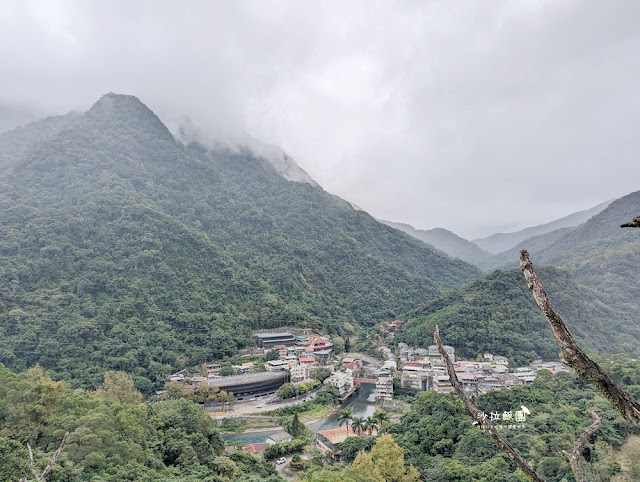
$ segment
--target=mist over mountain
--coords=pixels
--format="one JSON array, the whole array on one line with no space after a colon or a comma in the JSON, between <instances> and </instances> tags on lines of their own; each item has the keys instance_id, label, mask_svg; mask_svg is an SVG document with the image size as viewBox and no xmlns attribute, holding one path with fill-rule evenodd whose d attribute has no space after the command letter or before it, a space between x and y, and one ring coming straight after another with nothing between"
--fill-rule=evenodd
<instances>
[{"instance_id":1,"label":"mist over mountain","mask_svg":"<svg viewBox=\"0 0 640 482\"><path fill-rule=\"evenodd\" d=\"M147 106L133 96L106 94L81 116L55 117L3 135L2 142L17 154L6 158L6 168L0 178L0 280L0 362L20 371L37 363L77 386L94 387L107 369L134 371L137 386L148 392L153 382L180 368L229 355L248 343L251 329L291 324L341 334L347 323L369 325L387 319L480 276L478 268L449 257L351 207L347 202L309 183L288 181L266 158L242 149L211 149L195 143L185 147Z\"/></svg>"},{"instance_id":2,"label":"mist over mountain","mask_svg":"<svg viewBox=\"0 0 640 482\"><path fill-rule=\"evenodd\" d=\"M497 254L509 250L525 240L551 232L558 229L575 227L583 223L606 208L612 202L609 200L599 204L589 209L574 213L554 221L537 226L529 227L519 231L511 233L497 233L484 238L471 240L478 246L489 253Z\"/></svg>"},{"instance_id":3,"label":"mist over mountain","mask_svg":"<svg viewBox=\"0 0 640 482\"><path fill-rule=\"evenodd\" d=\"M448 230L441 228L436 228L429 230L425 230L417 229L408 224L382 220L378 220L381 222L404 232L431 245L437 249L444 252L450 256L461 259L476 266L481 266L484 261L491 257L490 253L484 251L475 244L463 238Z\"/></svg>"},{"instance_id":4,"label":"mist over mountain","mask_svg":"<svg viewBox=\"0 0 640 482\"><path fill-rule=\"evenodd\" d=\"M539 357L552 357L556 347L545 321L527 289L519 268L519 250L528 249L552 301L588 350L599 352L625 352L637 357L640 338L640 305L637 295L640 291L640 238L635 230L618 227L640 213L640 192L635 192L614 201L601 204L590 210L584 211L543 226L528 228L510 238L497 234L492 238L500 243L512 242L517 237L579 220L598 210L589 220L577 226L559 228L521 241L514 247L498 254L479 256L471 250L459 251L471 244L451 234L434 239L433 231L420 231L399 223L388 223L428 242L454 256L467 256L467 260L487 271L497 269L511 271L497 271L405 314L408 321L399 338L413 345L430 345L434 325L438 324L447 335L446 342L459 348L462 356L474 358L484 350L500 351L519 363L528 363Z\"/></svg>"},{"instance_id":5,"label":"mist over mountain","mask_svg":"<svg viewBox=\"0 0 640 482\"><path fill-rule=\"evenodd\" d=\"M200 127L196 125L189 119L183 118L175 125L169 127L179 141L184 144L197 144L211 150L220 152L229 151L261 158L269 162L276 171L284 178L292 181L310 184L314 186L319 186L305 170L300 167L286 152L279 147L262 142L244 132L236 132L232 134L227 134L228 138L221 138L218 133L206 132Z\"/></svg>"},{"instance_id":6,"label":"mist over mountain","mask_svg":"<svg viewBox=\"0 0 640 482\"><path fill-rule=\"evenodd\" d=\"M36 143L50 138L57 134L64 129L72 125L81 115L76 112L71 112L65 115L53 116L13 129L9 131L0 133L0 173L12 167L16 160L24 153L27 148Z\"/></svg>"},{"instance_id":7,"label":"mist over mountain","mask_svg":"<svg viewBox=\"0 0 640 482\"><path fill-rule=\"evenodd\" d=\"M579 226L574 227L562 228L550 232L529 238L521 242L515 247L505 251L488 257L475 264L485 271L490 271L496 269L510 269L519 266L519 254L521 249L526 249L530 252L531 256L537 257L542 251L556 242L566 234L578 228Z\"/></svg>"}]
</instances>

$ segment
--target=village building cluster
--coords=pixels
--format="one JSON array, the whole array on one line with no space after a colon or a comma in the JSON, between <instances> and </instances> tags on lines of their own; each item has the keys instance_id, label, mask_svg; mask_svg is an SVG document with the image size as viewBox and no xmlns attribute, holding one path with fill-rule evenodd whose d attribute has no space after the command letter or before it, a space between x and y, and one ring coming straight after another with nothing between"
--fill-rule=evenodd
<instances>
[{"instance_id":1,"label":"village building cluster","mask_svg":"<svg viewBox=\"0 0 640 482\"><path fill-rule=\"evenodd\" d=\"M314 334L296 336L288 332L280 332L278 333L257 333L253 335L257 345L267 351L274 349L278 351L279 359L265 362L265 370L270 371L289 371L291 382L300 382L310 379L314 369L321 367L333 368L331 361L333 357L333 344L330 337Z\"/></svg>"},{"instance_id":2,"label":"village building cluster","mask_svg":"<svg viewBox=\"0 0 640 482\"><path fill-rule=\"evenodd\" d=\"M493 390L499 390L520 385L530 385L536 377L538 371L545 369L554 374L560 371L570 371L567 366L559 362L544 362L538 359L530 366L518 367L510 371L509 360L505 357L485 352L481 362L456 360L454 347L449 346L443 346L454 364L454 368L459 381L465 391L470 395L476 395ZM398 376L403 385L407 385L422 391L433 389L439 393L448 393L454 391L444 362L436 346L432 345L427 348L411 348L403 343L399 343L398 349L402 365L402 369Z\"/></svg>"}]
</instances>

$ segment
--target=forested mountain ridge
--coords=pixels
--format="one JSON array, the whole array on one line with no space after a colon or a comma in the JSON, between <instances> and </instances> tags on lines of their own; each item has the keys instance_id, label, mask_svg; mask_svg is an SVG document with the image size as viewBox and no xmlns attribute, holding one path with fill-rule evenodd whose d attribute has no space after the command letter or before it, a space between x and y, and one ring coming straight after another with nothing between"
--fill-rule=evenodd
<instances>
[{"instance_id":1,"label":"forested mountain ridge","mask_svg":"<svg viewBox=\"0 0 640 482\"><path fill-rule=\"evenodd\" d=\"M610 203L608 207L581 225L565 232L559 231L545 235L542 244L535 238L518 246L528 250L531 244L531 257L536 266L545 264L561 267L569 271L574 279L583 286L591 290L591 295L604 303L621 311L627 319L635 320L636 327L640 318L640 306L638 295L640 287L640 237L637 230L620 228L621 224L627 222L640 213L640 191L626 195ZM501 266L512 267L519 266L518 252L513 251L492 258L502 262ZM506 254L510 255L508 263L504 263Z\"/></svg>"},{"instance_id":2,"label":"forested mountain ridge","mask_svg":"<svg viewBox=\"0 0 640 482\"><path fill-rule=\"evenodd\" d=\"M461 261L453 260L402 233L381 224L318 187L284 180L266 161L247 152L215 152L178 142L151 110L134 97L108 94L72 123L52 136L47 135L25 147L0 179L0 281L0 362L21 371L37 362L77 386L94 387L108 368L131 371L139 388L148 393L153 382L173 370L231 354L247 342L250 329L292 323L340 333L345 322L369 324L391 317L441 293L441 287L452 287L479 277L479 270Z\"/></svg>"},{"instance_id":3,"label":"forested mountain ridge","mask_svg":"<svg viewBox=\"0 0 640 482\"><path fill-rule=\"evenodd\" d=\"M508 271L497 271L464 287L452 291L439 298L405 314L406 323L397 335L398 340L414 346L427 346L433 343L433 328L439 325L443 342L455 347L458 356L468 359L474 359L485 351L505 356L518 365L529 363L537 358L556 359L559 350L546 320L533 299L522 274L518 268ZM585 350L614 353L624 351L633 356L639 356L640 326L625 310L601 303L592 291L579 285L567 271L551 267L538 267L538 273L556 309L570 325L572 332L580 341Z\"/></svg>"},{"instance_id":4,"label":"forested mountain ridge","mask_svg":"<svg viewBox=\"0 0 640 482\"><path fill-rule=\"evenodd\" d=\"M582 224L605 209L612 202L609 200L599 204L589 209L577 212L551 222L536 226L529 227L516 232L508 233L496 233L490 236L479 239L475 239L471 241L484 250L494 254L509 250L527 239L554 231L559 229L575 227Z\"/></svg>"},{"instance_id":5,"label":"forested mountain ridge","mask_svg":"<svg viewBox=\"0 0 640 482\"><path fill-rule=\"evenodd\" d=\"M521 242L515 247L501 253L496 254L483 260L476 265L487 271L495 269L510 269L519 265L519 254L521 249L527 249L532 257L536 260L539 253L556 242L569 232L579 227L562 228L533 237Z\"/></svg>"},{"instance_id":6,"label":"forested mountain ridge","mask_svg":"<svg viewBox=\"0 0 640 482\"><path fill-rule=\"evenodd\" d=\"M14 164L16 159L20 157L28 147L38 142L54 136L64 129L72 125L81 115L75 112L71 112L67 114L59 116L52 116L0 134L0 173L8 169Z\"/></svg>"},{"instance_id":7,"label":"forested mountain ridge","mask_svg":"<svg viewBox=\"0 0 640 482\"><path fill-rule=\"evenodd\" d=\"M491 254L483 250L473 243L459 236L452 232L442 228L436 228L428 230L417 229L410 225L402 223L380 220L383 223L400 230L408 234L429 244L455 258L461 259L476 266L482 266L484 261L491 258Z\"/></svg>"}]
</instances>

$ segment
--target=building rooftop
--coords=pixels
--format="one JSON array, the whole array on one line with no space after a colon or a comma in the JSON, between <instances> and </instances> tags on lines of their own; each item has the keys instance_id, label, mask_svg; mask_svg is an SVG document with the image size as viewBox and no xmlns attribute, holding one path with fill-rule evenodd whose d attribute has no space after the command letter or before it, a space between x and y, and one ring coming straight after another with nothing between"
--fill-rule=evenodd
<instances>
[{"instance_id":1,"label":"building rooftop","mask_svg":"<svg viewBox=\"0 0 640 482\"><path fill-rule=\"evenodd\" d=\"M267 444L265 443L254 443L250 444L247 444L243 446L242 447L242 451L248 453L255 455L258 454L263 453L266 449Z\"/></svg>"},{"instance_id":2,"label":"building rooftop","mask_svg":"<svg viewBox=\"0 0 640 482\"><path fill-rule=\"evenodd\" d=\"M298 360L302 363L309 362L315 362L315 358L313 357L302 357Z\"/></svg>"},{"instance_id":3,"label":"building rooftop","mask_svg":"<svg viewBox=\"0 0 640 482\"><path fill-rule=\"evenodd\" d=\"M272 435L267 438L270 439L277 443L290 440L292 439L292 437L289 433L285 432L279 432L277 433Z\"/></svg>"},{"instance_id":4,"label":"building rooftop","mask_svg":"<svg viewBox=\"0 0 640 482\"><path fill-rule=\"evenodd\" d=\"M268 338L278 338L287 337L294 338L292 334L287 332L281 332L279 333L259 333L252 335L255 337L263 339Z\"/></svg>"},{"instance_id":5,"label":"building rooftop","mask_svg":"<svg viewBox=\"0 0 640 482\"><path fill-rule=\"evenodd\" d=\"M264 364L273 367L279 368L280 367L288 367L289 363L285 360L270 360L272 361L268 361Z\"/></svg>"},{"instance_id":6,"label":"building rooftop","mask_svg":"<svg viewBox=\"0 0 640 482\"><path fill-rule=\"evenodd\" d=\"M223 387L232 386L241 384L265 381L267 380L276 379L284 377L287 372L270 372L248 373L240 375L236 375L216 378L209 378L208 382L210 386Z\"/></svg>"}]
</instances>

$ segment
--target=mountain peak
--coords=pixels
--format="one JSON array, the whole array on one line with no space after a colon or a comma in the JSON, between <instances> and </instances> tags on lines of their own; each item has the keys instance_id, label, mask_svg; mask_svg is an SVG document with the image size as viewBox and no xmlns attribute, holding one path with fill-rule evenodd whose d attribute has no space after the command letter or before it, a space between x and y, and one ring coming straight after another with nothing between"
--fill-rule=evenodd
<instances>
[{"instance_id":1,"label":"mountain peak","mask_svg":"<svg viewBox=\"0 0 640 482\"><path fill-rule=\"evenodd\" d=\"M173 137L168 129L153 111L137 97L133 95L119 94L112 92L107 92L86 112L85 116L100 123L100 128L117 128L119 131L124 128L143 129L153 136L166 139L170 138L173 142Z\"/></svg>"}]
</instances>

